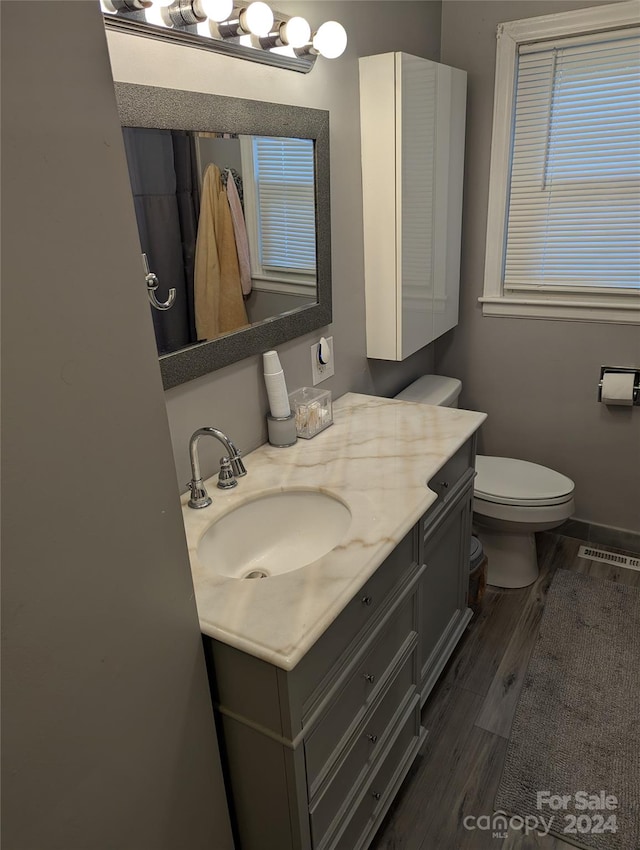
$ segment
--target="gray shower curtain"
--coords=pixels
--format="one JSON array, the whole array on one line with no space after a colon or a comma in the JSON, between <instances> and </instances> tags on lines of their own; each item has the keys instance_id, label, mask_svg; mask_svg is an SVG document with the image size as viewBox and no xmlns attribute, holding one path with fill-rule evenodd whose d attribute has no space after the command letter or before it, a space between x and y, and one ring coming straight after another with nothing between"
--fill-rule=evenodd
<instances>
[{"instance_id":1,"label":"gray shower curtain","mask_svg":"<svg viewBox=\"0 0 640 850\"><path fill-rule=\"evenodd\" d=\"M142 252L147 254L150 269L159 278L159 287L156 294L160 301L166 300L169 288L176 288L176 301L170 310L159 311L150 306L159 354L169 353L196 342L193 283L194 279L194 261L199 205L199 184L193 137L183 131L178 131L125 127L123 134Z\"/></svg>"}]
</instances>

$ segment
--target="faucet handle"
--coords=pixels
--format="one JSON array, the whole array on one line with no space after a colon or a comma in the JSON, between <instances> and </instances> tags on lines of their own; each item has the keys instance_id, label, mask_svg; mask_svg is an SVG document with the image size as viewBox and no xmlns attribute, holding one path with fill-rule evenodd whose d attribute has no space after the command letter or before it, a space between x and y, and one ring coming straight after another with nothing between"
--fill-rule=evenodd
<instances>
[{"instance_id":1,"label":"faucet handle","mask_svg":"<svg viewBox=\"0 0 640 850\"><path fill-rule=\"evenodd\" d=\"M245 476L247 472L241 457L241 452L230 439L228 441L230 449L231 447L232 452L230 456L230 462L235 476L240 477Z\"/></svg>"},{"instance_id":2,"label":"faucet handle","mask_svg":"<svg viewBox=\"0 0 640 850\"><path fill-rule=\"evenodd\" d=\"M196 479L192 479L187 486L189 487L191 495L188 503L189 507L198 509L207 507L212 503L212 499L208 495L203 483L202 478Z\"/></svg>"},{"instance_id":3,"label":"faucet handle","mask_svg":"<svg viewBox=\"0 0 640 850\"><path fill-rule=\"evenodd\" d=\"M246 475L247 471L242 460L240 456L240 452L238 452L236 456L235 456L230 459L230 463L232 467L234 475L237 477L241 477Z\"/></svg>"},{"instance_id":4,"label":"faucet handle","mask_svg":"<svg viewBox=\"0 0 640 850\"><path fill-rule=\"evenodd\" d=\"M218 478L217 487L221 489L229 489L237 486L237 481L235 477L231 462L228 457L222 457L220 460L220 468Z\"/></svg>"}]
</instances>

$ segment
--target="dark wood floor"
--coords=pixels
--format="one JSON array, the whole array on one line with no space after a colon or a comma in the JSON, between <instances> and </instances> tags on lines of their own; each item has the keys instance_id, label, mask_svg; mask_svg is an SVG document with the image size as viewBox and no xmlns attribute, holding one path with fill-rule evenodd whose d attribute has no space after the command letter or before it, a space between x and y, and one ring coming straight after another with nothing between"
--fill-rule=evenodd
<instances>
[{"instance_id":1,"label":"dark wood floor","mask_svg":"<svg viewBox=\"0 0 640 850\"><path fill-rule=\"evenodd\" d=\"M488 588L480 614L473 620L424 708L422 723L430 733L369 850L576 850L557 838L510 832L507 838L495 838L490 831L468 831L462 823L466 816L491 815L494 811L494 800L500 780L512 722L520 690L537 634L548 590L556 569L565 568L640 587L640 572L578 558L578 551L582 541L549 533L538 535L539 578L531 587L515 590Z\"/></svg>"}]
</instances>

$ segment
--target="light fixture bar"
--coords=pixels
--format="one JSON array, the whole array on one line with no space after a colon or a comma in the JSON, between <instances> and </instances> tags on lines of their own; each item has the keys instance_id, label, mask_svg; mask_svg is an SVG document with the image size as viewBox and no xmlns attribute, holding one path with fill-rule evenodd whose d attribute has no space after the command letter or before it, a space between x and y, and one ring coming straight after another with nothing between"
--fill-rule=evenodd
<instances>
[{"instance_id":1,"label":"light fixture bar","mask_svg":"<svg viewBox=\"0 0 640 850\"><path fill-rule=\"evenodd\" d=\"M317 56L313 53L297 56L291 56L245 45L232 41L207 37L188 31L183 28L167 28L153 25L136 18L119 14L103 14L105 25L108 30L146 37L211 51L234 58L238 58L302 73L308 73L314 66Z\"/></svg>"}]
</instances>

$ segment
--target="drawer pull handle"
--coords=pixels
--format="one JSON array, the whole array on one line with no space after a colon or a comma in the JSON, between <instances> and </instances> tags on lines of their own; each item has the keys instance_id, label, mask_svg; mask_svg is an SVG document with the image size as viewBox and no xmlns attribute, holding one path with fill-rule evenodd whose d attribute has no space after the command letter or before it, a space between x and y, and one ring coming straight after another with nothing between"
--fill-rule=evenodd
<instances>
[{"instance_id":1,"label":"drawer pull handle","mask_svg":"<svg viewBox=\"0 0 640 850\"><path fill-rule=\"evenodd\" d=\"M367 734L366 736L369 741L374 744L378 741L378 736L374 734Z\"/></svg>"},{"instance_id":2,"label":"drawer pull handle","mask_svg":"<svg viewBox=\"0 0 640 850\"><path fill-rule=\"evenodd\" d=\"M371 605L373 601L371 596L365 595L362 599L362 604L366 606L370 606Z\"/></svg>"},{"instance_id":3,"label":"drawer pull handle","mask_svg":"<svg viewBox=\"0 0 640 850\"><path fill-rule=\"evenodd\" d=\"M378 792L372 792L372 796L375 800L379 800L381 796L382 795Z\"/></svg>"},{"instance_id":4,"label":"drawer pull handle","mask_svg":"<svg viewBox=\"0 0 640 850\"><path fill-rule=\"evenodd\" d=\"M367 682L372 683L375 681L375 675L366 673L365 672L364 677Z\"/></svg>"},{"instance_id":5,"label":"drawer pull handle","mask_svg":"<svg viewBox=\"0 0 640 850\"><path fill-rule=\"evenodd\" d=\"M448 481L442 481L441 480L440 485L443 489L447 489L449 486L449 485Z\"/></svg>"}]
</instances>

